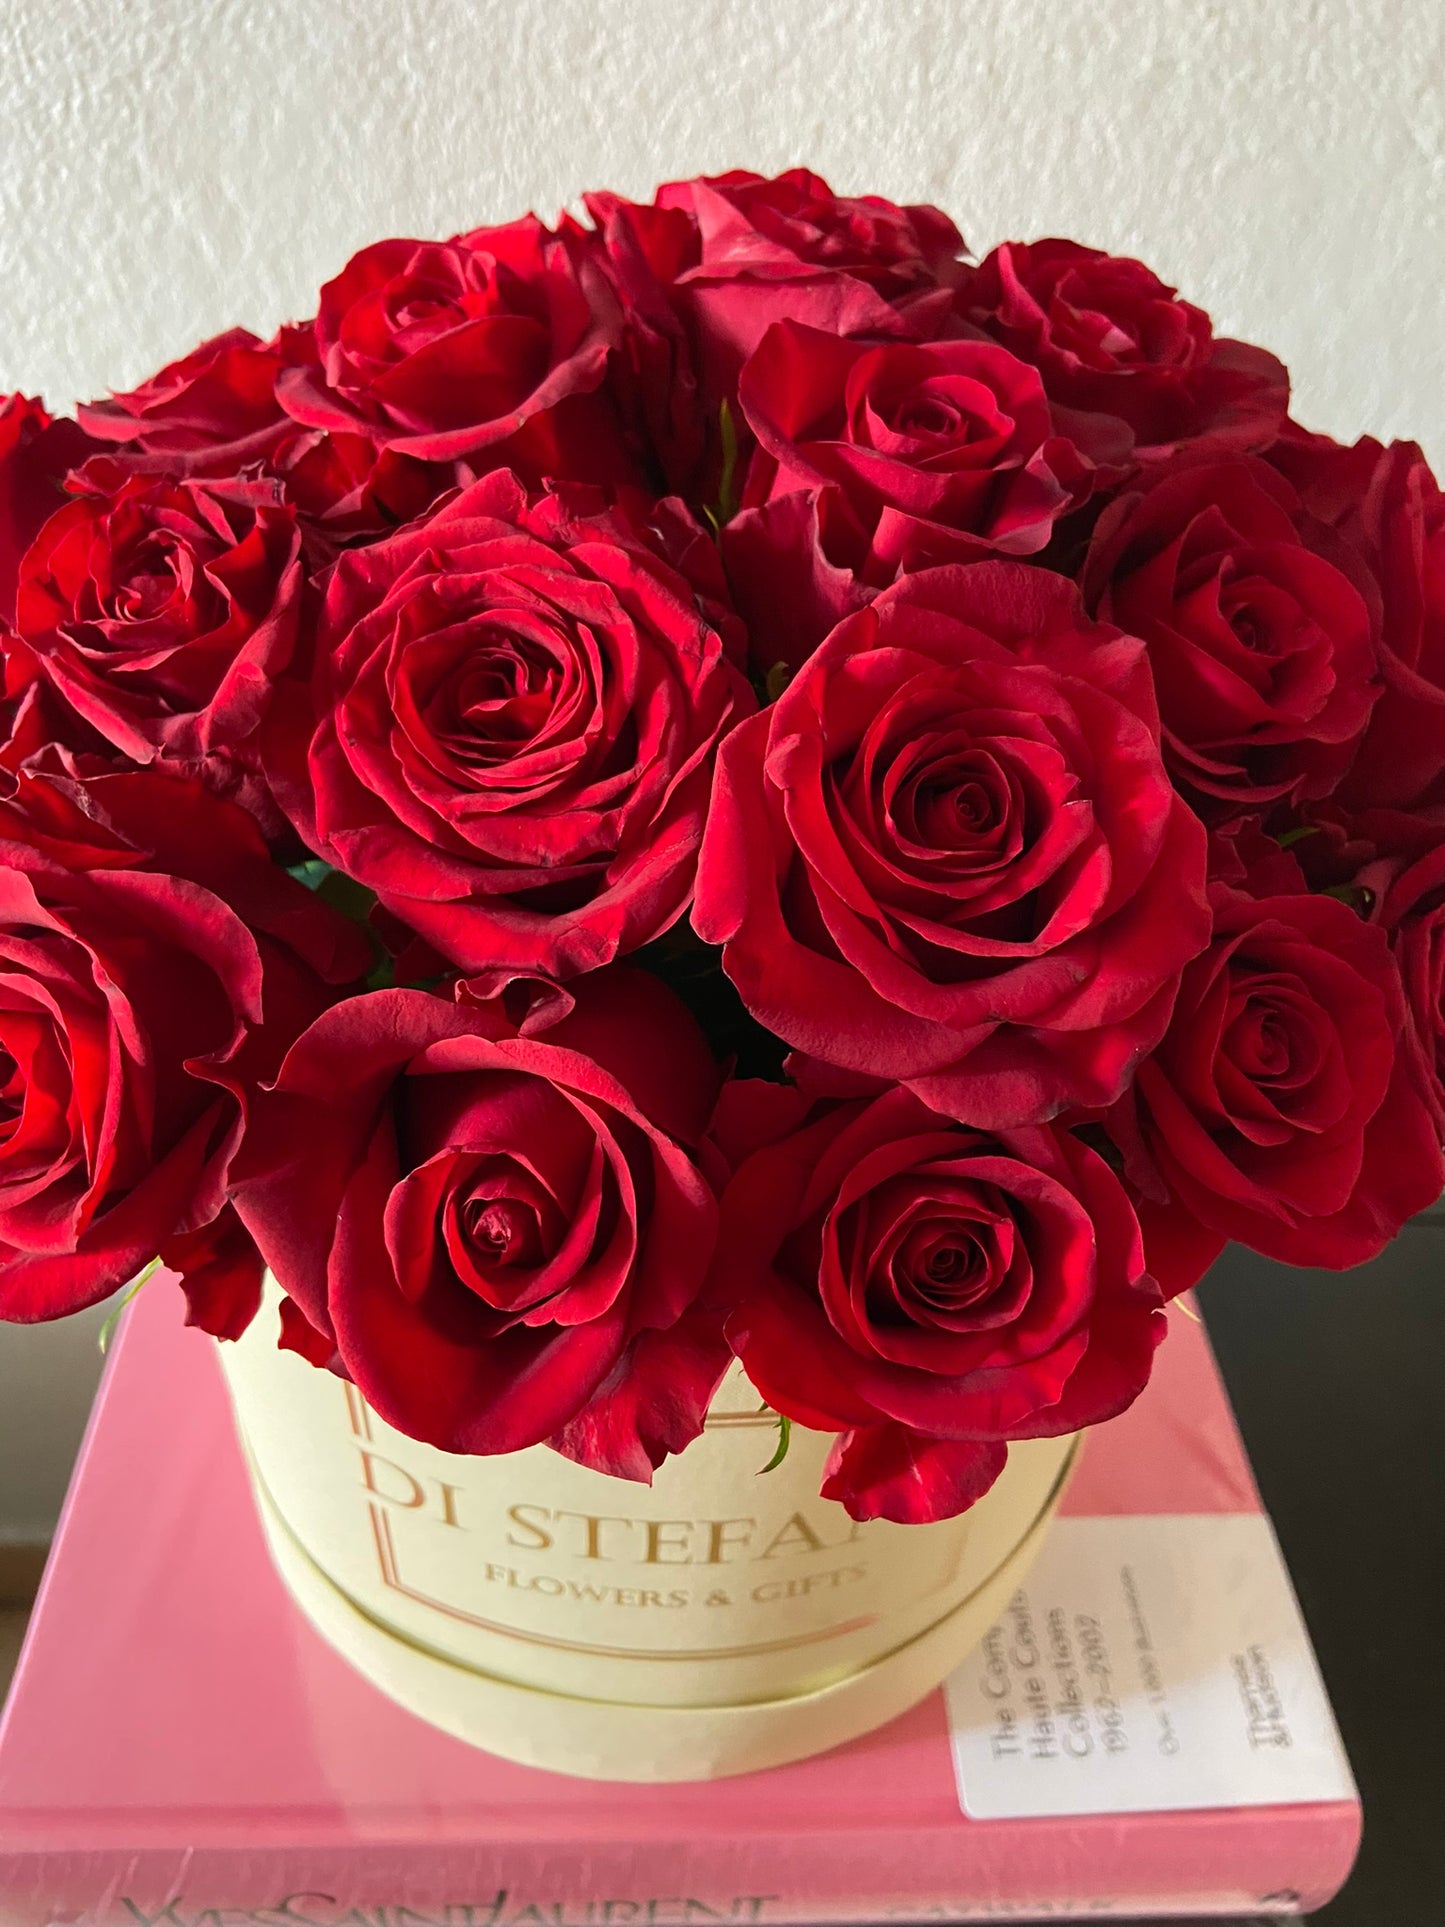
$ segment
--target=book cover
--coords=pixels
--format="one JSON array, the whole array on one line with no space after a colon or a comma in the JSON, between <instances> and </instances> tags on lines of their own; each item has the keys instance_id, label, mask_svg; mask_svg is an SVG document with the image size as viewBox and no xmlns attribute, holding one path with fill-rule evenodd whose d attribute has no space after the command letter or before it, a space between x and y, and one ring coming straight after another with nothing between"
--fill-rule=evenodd
<instances>
[{"instance_id":1,"label":"book cover","mask_svg":"<svg viewBox=\"0 0 1445 1927\"><path fill-rule=\"evenodd\" d=\"M571 1779L505 1763L423 1724L367 1684L304 1622L268 1562L214 1353L165 1295L143 1293L127 1316L110 1363L0 1733L0 1924L12 1927L604 1927L1305 1913L1343 1883L1359 1843L1359 1807L1304 1629L1202 1329L1180 1306L1149 1391L1130 1413L1095 1431L1039 1562L999 1623L942 1690L887 1727L830 1754L736 1780L643 1789Z\"/></svg>"}]
</instances>

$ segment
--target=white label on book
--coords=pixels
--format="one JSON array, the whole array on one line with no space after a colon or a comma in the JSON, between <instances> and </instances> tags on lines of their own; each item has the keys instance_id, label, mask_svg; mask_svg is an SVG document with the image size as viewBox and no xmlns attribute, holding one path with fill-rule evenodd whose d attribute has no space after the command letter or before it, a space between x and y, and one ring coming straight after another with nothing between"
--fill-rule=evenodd
<instances>
[{"instance_id":1,"label":"white label on book","mask_svg":"<svg viewBox=\"0 0 1445 1927\"><path fill-rule=\"evenodd\" d=\"M1261 1514L1229 1515L1070 1517L1054 1521L1034 1567L995 1627L946 1683L953 1756L963 1809L978 1819L1225 1808L1353 1799L1353 1781L1315 1659L1269 1520Z\"/></svg>"}]
</instances>

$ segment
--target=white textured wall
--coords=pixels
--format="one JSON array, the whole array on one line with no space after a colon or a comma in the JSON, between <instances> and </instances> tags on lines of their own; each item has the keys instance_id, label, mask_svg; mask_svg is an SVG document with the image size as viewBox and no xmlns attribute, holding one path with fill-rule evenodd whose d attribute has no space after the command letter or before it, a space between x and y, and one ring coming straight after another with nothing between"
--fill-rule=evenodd
<instances>
[{"instance_id":1,"label":"white textured wall","mask_svg":"<svg viewBox=\"0 0 1445 1927\"><path fill-rule=\"evenodd\" d=\"M532 208L547 216L592 185L645 195L659 179L744 164L770 171L805 159L842 189L939 201L976 245L1055 231L1143 256L1232 331L1263 340L1291 363L1300 418L1333 432L1412 435L1445 464L1445 84L1445 7L1437 0L821 0L229 0L5 0L0 19L0 390L20 386L57 404L134 382L205 335L237 321L262 331L309 312L315 288L358 246L387 232L442 233ZM0 1334L0 1536L51 1504L58 1444L20 1454L37 1388L53 1387L59 1437L69 1438L94 1347L91 1333Z\"/></svg>"}]
</instances>

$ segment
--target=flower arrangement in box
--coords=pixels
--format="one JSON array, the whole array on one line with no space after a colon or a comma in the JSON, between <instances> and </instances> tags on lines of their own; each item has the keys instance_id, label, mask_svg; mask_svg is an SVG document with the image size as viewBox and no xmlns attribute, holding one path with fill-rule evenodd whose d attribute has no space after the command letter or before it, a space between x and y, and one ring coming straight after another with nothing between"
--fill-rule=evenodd
<instances>
[{"instance_id":1,"label":"flower arrangement in box","mask_svg":"<svg viewBox=\"0 0 1445 1927\"><path fill-rule=\"evenodd\" d=\"M676 182L645 205L598 193L572 218L367 246L321 292L315 320L262 340L237 328L70 421L17 394L0 410L0 894L0 1317L45 1320L103 1300L157 1259L198 1324L266 1373L287 1352L282 1412L310 1382L347 1397L370 1505L420 1511L438 1465L548 1452L574 1476L673 1480L729 1416L757 1465L807 1434L809 1495L846 1526L838 1541L795 1508L806 1551L831 1554L883 1520L925 1540L984 1507L1012 1461L1119 1413L1145 1388L1170 1301L1234 1238L1284 1261L1342 1267L1366 1260L1441 1190L1445 810L1445 499L1415 445L1339 445L1292 422L1282 364L1231 339L1141 264L1061 240L1002 245L978 262L938 209L844 196L797 170ZM625 1564L619 1502L513 1509L508 1545L557 1552L559 1519L585 1518L579 1558ZM713 1566L764 1537L718 1517L647 1525L650 1566ZM376 1453L372 1424L434 1456L425 1475Z\"/></svg>"}]
</instances>

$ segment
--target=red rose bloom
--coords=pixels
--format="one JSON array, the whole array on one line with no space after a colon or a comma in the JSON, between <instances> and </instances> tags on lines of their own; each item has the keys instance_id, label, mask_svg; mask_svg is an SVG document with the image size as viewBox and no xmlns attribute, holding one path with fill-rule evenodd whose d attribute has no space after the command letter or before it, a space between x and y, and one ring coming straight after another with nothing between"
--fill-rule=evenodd
<instances>
[{"instance_id":1,"label":"red rose bloom","mask_svg":"<svg viewBox=\"0 0 1445 1927\"><path fill-rule=\"evenodd\" d=\"M744 169L662 185L653 199L656 207L680 212L693 223L698 245L696 281L746 276L761 284L779 281L810 283L822 272L845 275L893 302L933 286L951 272L964 245L953 221L937 207L921 204L901 207L877 196L837 196L821 177L804 168L793 168L771 179Z\"/></svg>"},{"instance_id":2,"label":"red rose bloom","mask_svg":"<svg viewBox=\"0 0 1445 1927\"><path fill-rule=\"evenodd\" d=\"M430 463L467 458L474 468L510 465L534 479L553 474L603 482L631 477L609 401L599 394L617 329L609 292L573 231L553 233L531 216L508 226L479 230L443 244L397 239L364 248L322 292L315 327L315 362L282 370L276 391L292 418L313 429L368 437L379 446Z\"/></svg>"},{"instance_id":3,"label":"red rose bloom","mask_svg":"<svg viewBox=\"0 0 1445 1927\"><path fill-rule=\"evenodd\" d=\"M903 335L919 324L930 307L943 310L964 242L948 216L929 206L900 207L877 197L837 197L821 178L802 168L769 179L744 170L662 186L650 206L605 193L584 197L601 235L604 262L621 298L628 389L643 417L672 487L710 498L717 484L719 407L735 400L737 373L773 322L789 320L843 336Z\"/></svg>"},{"instance_id":4,"label":"red rose bloom","mask_svg":"<svg viewBox=\"0 0 1445 1927\"><path fill-rule=\"evenodd\" d=\"M95 440L113 446L119 458L136 471L180 477L231 477L250 464L268 460L296 429L276 399L276 381L283 368L311 358L309 330L284 328L272 342L264 342L246 329L234 328L203 342L186 357L170 364L135 389L80 406L80 423Z\"/></svg>"},{"instance_id":5,"label":"red rose bloom","mask_svg":"<svg viewBox=\"0 0 1445 1927\"><path fill-rule=\"evenodd\" d=\"M1432 845L1413 862L1404 863L1374 905L1375 918L1389 934L1401 977L1410 1021L1425 1070L1425 1092L1438 1136L1445 1140L1445 825L1436 825Z\"/></svg>"},{"instance_id":6,"label":"red rose bloom","mask_svg":"<svg viewBox=\"0 0 1445 1927\"><path fill-rule=\"evenodd\" d=\"M724 944L724 965L754 1017L799 1050L850 1071L911 1082L930 1104L994 1129L1113 1099L1164 1031L1183 964L1208 941L1203 829L1171 790L1161 762L1143 646L1086 620L1070 584L1019 564L983 563L909 575L835 630L770 709L736 729L720 752L692 922L705 941Z\"/></svg>"},{"instance_id":7,"label":"red rose bloom","mask_svg":"<svg viewBox=\"0 0 1445 1927\"><path fill-rule=\"evenodd\" d=\"M302 579L298 528L275 483L261 481L187 482L122 476L106 461L86 470L91 490L66 503L46 524L21 565L16 627L65 703L107 741L136 763L159 761L196 775L218 793L236 796L273 833L283 826L258 770L257 732L276 675L288 666L294 647Z\"/></svg>"},{"instance_id":8,"label":"red rose bloom","mask_svg":"<svg viewBox=\"0 0 1445 1927\"><path fill-rule=\"evenodd\" d=\"M38 400L15 394L0 400L0 629L13 619L20 560L47 518L64 503L64 479L68 471L84 461L93 446L73 421L53 418Z\"/></svg>"},{"instance_id":9,"label":"red rose bloom","mask_svg":"<svg viewBox=\"0 0 1445 1927\"><path fill-rule=\"evenodd\" d=\"M955 224L939 209L926 205L899 206L876 196L838 197L820 176L798 167L771 179L745 170L663 185L649 207L609 194L590 194L585 200L614 259L638 249L656 276L670 288L699 340L740 367L772 323L786 318L842 334L894 332L897 310L953 280L964 244Z\"/></svg>"},{"instance_id":10,"label":"red rose bloom","mask_svg":"<svg viewBox=\"0 0 1445 1927\"><path fill-rule=\"evenodd\" d=\"M1217 899L1214 942L1186 969L1170 1030L1109 1122L1142 1199L1140 1208L1154 1270L1176 1287L1192 1282L1230 1237L1285 1262L1339 1269L1375 1257L1409 1217L1439 1197L1445 1173L1416 1055L1408 1046L1406 1004L1386 934L1331 897L1292 894L1255 901L1223 892Z\"/></svg>"},{"instance_id":11,"label":"red rose bloom","mask_svg":"<svg viewBox=\"0 0 1445 1927\"><path fill-rule=\"evenodd\" d=\"M357 976L359 934L271 864L251 819L190 782L145 770L86 778L58 758L51 770L22 770L13 796L0 804L0 1317L24 1321L51 1318L96 1302L125 1282L170 1238L207 1227L220 1213L251 1085L274 1070L286 1045L328 1000L328 986Z\"/></svg>"},{"instance_id":12,"label":"red rose bloom","mask_svg":"<svg viewBox=\"0 0 1445 1927\"><path fill-rule=\"evenodd\" d=\"M773 321L788 319L841 334L892 332L896 326L895 312L952 279L964 244L952 220L928 204L901 207L879 197L838 197L822 178L798 167L771 179L744 170L662 186L655 195L654 207L683 217L695 237L695 255L676 281L680 298L696 332L714 352L741 366Z\"/></svg>"},{"instance_id":13,"label":"red rose bloom","mask_svg":"<svg viewBox=\"0 0 1445 1927\"><path fill-rule=\"evenodd\" d=\"M347 1374L388 1422L447 1451L492 1454L548 1442L598 1469L638 1480L696 1436L727 1359L717 1323L694 1310L715 1241L716 1199L684 1145L700 1142L718 1079L703 1038L681 1006L652 978L622 970L580 985L575 1011L541 1037L517 1037L494 1008L462 1007L418 991L383 991L336 1006L313 1025L289 1053L235 1195L239 1212L306 1323L291 1335Z\"/></svg>"},{"instance_id":14,"label":"red rose bloom","mask_svg":"<svg viewBox=\"0 0 1445 1927\"><path fill-rule=\"evenodd\" d=\"M718 1278L740 1301L728 1320L728 1335L753 1383L775 1408L812 1428L841 1431L822 1489L856 1517L918 1522L953 1516L981 1497L1003 1468L1007 1440L1060 1435L1123 1411L1143 1388L1164 1326L1159 1289L1145 1271L1139 1231L1122 1186L1099 1157L1058 1126L1032 1127L994 1137L941 1117L904 1090L872 1101L829 1106L743 1163L724 1195Z\"/></svg>"},{"instance_id":15,"label":"red rose bloom","mask_svg":"<svg viewBox=\"0 0 1445 1927\"><path fill-rule=\"evenodd\" d=\"M1348 450L1324 449L1313 459L1296 445L1288 470L1307 497L1337 528L1367 556L1379 582L1383 605L1380 664L1383 688L1353 769L1342 789L1346 802L1357 808L1379 805L1408 809L1433 809L1445 804L1445 497L1417 445L1397 442L1386 448L1367 440ZM1360 486L1341 498L1338 482L1357 480Z\"/></svg>"},{"instance_id":16,"label":"red rose bloom","mask_svg":"<svg viewBox=\"0 0 1445 1927\"><path fill-rule=\"evenodd\" d=\"M1237 458L1165 466L1110 504L1097 524L1082 577L1089 607L1148 643L1170 770L1201 814L1213 821L1329 794L1350 766L1378 693L1370 579L1337 538L1311 520L1287 483L1257 459Z\"/></svg>"},{"instance_id":17,"label":"red rose bloom","mask_svg":"<svg viewBox=\"0 0 1445 1927\"><path fill-rule=\"evenodd\" d=\"M379 448L370 434L302 427L283 410L275 390L282 370L314 364L316 354L313 327L286 326L268 343L239 328L213 338L136 389L82 407L78 413L91 436L112 446L114 461L131 472L181 478L232 478L258 464L284 484L286 496L303 519L336 540L375 535L421 514L443 491L468 478L454 462L424 462L390 448Z\"/></svg>"},{"instance_id":18,"label":"red rose bloom","mask_svg":"<svg viewBox=\"0 0 1445 1927\"><path fill-rule=\"evenodd\" d=\"M1288 373L1277 359L1255 345L1214 337L1208 315L1185 301L1141 263L1056 238L1030 243L1004 243L965 276L956 301L959 313L1040 369L1051 400L1080 410L1113 416L1128 425L1143 457L1167 455L1183 442L1240 448L1258 448L1272 439L1284 418L1288 395Z\"/></svg>"},{"instance_id":19,"label":"red rose bloom","mask_svg":"<svg viewBox=\"0 0 1445 1927\"><path fill-rule=\"evenodd\" d=\"M748 688L698 609L691 585L644 546L623 516L576 517L556 494L530 505L516 478L499 472L459 495L430 520L341 560L329 582L316 652L314 735L297 691L278 721L273 779L305 842L362 883L452 962L496 980L534 972L563 977L596 967L660 935L689 902L716 744L736 714L752 705Z\"/></svg>"},{"instance_id":20,"label":"red rose bloom","mask_svg":"<svg viewBox=\"0 0 1445 1927\"><path fill-rule=\"evenodd\" d=\"M1087 461L1056 427L1037 372L988 340L870 344L845 340L788 321L773 326L740 374L739 403L759 445L749 464L741 512L726 527L723 545L740 606L753 634L753 659L765 670L780 659L795 667L840 619L908 569L991 554L1030 555L1045 547L1057 518L1087 494Z\"/></svg>"}]
</instances>

